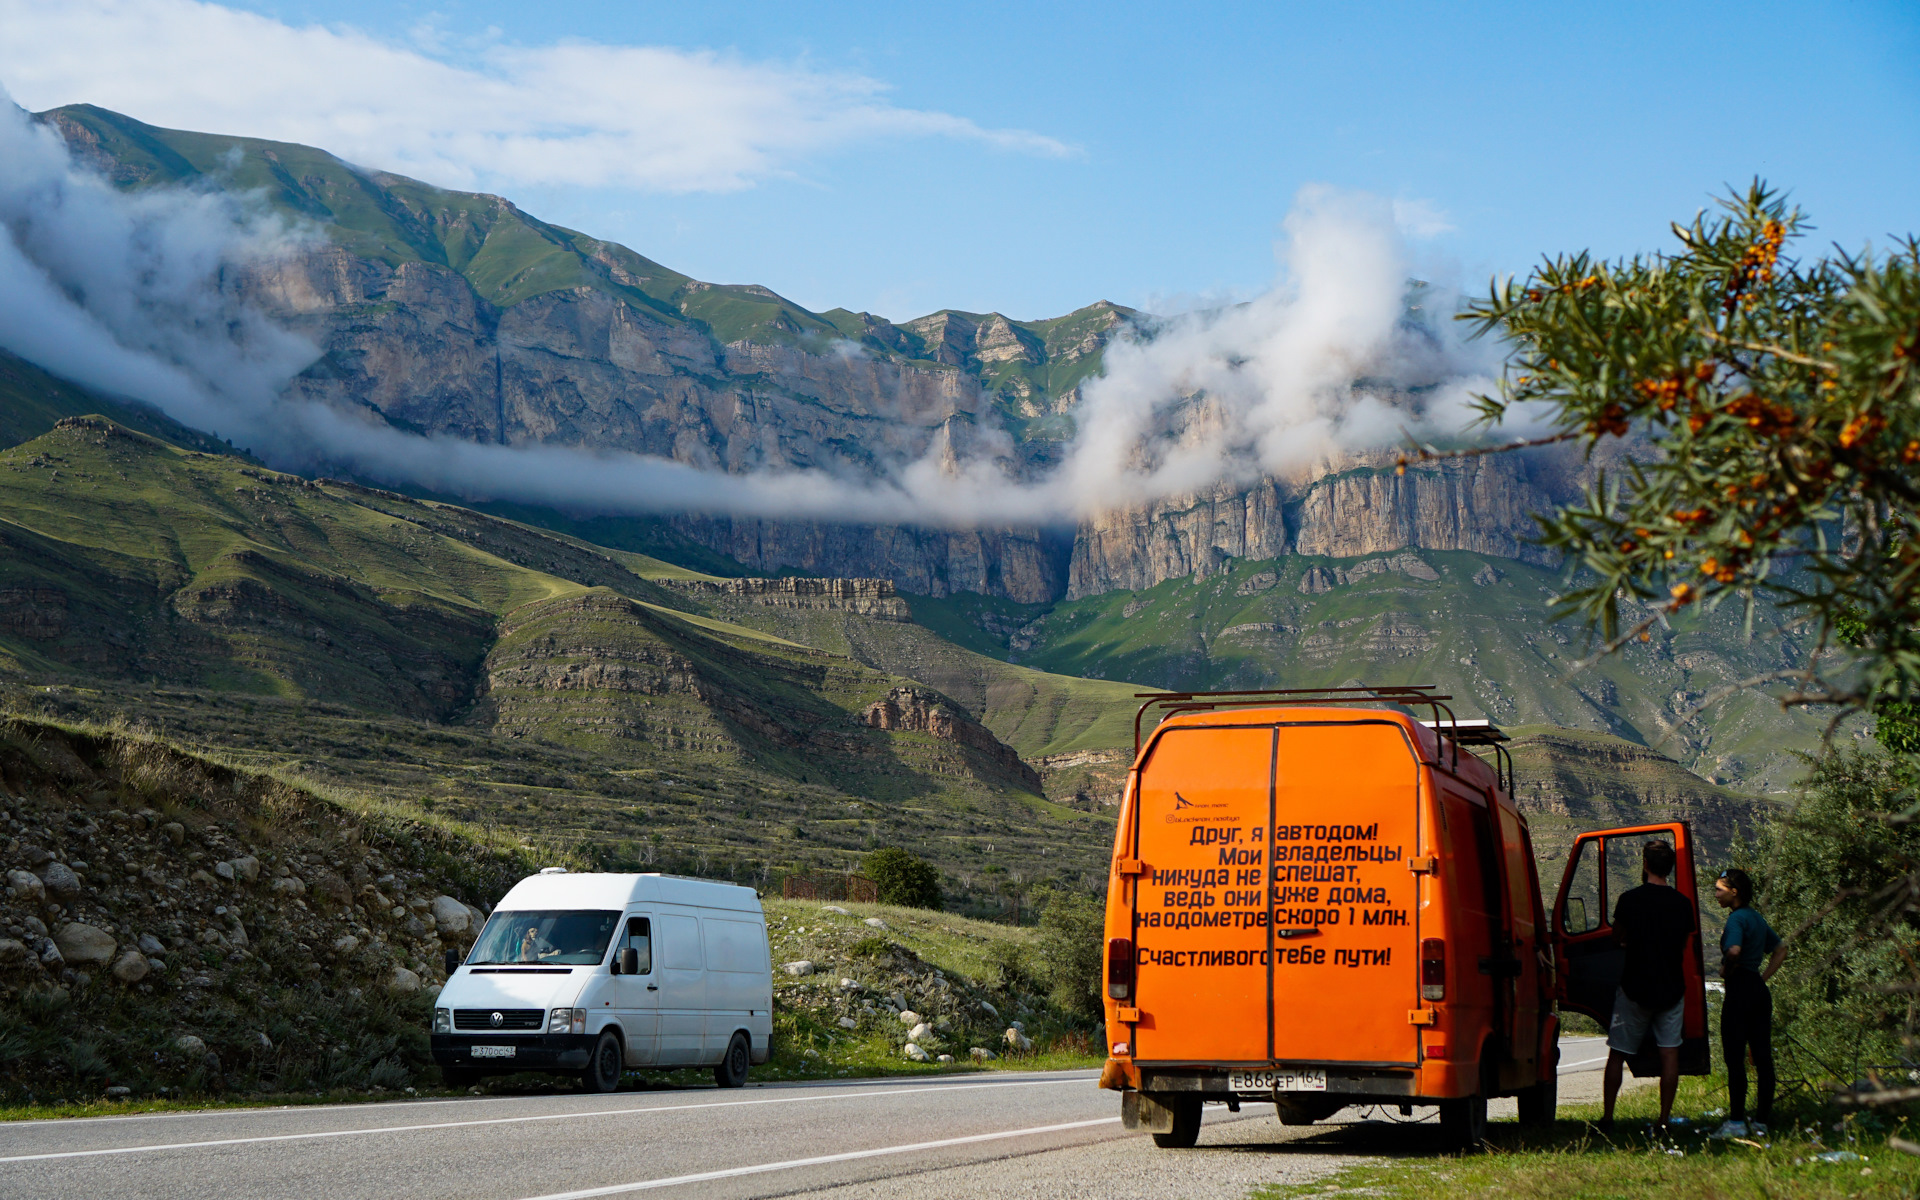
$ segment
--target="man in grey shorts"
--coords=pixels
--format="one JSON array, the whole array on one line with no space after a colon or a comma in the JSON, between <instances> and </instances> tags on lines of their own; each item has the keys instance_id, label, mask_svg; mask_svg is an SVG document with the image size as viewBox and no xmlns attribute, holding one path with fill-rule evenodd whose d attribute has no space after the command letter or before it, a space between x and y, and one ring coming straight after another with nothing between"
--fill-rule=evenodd
<instances>
[{"instance_id":1,"label":"man in grey shorts","mask_svg":"<svg viewBox=\"0 0 1920 1200\"><path fill-rule=\"evenodd\" d=\"M1648 841L1643 848L1643 884L1620 895L1613 918L1614 936L1626 953L1622 977L1615 997L1608 1039L1609 1055L1604 1074L1604 1127L1610 1127L1626 1063L1640 1048L1651 1031L1661 1062L1661 1127L1668 1125L1678 1081L1684 1000L1683 958L1688 940L1695 934L1695 917L1691 902L1668 883L1675 867L1675 852L1668 842Z\"/></svg>"}]
</instances>

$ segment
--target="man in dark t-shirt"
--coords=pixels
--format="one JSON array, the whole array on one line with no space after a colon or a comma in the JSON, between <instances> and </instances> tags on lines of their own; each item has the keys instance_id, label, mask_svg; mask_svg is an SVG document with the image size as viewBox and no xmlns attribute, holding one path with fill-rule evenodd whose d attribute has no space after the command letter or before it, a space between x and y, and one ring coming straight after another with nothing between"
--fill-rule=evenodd
<instances>
[{"instance_id":1,"label":"man in dark t-shirt","mask_svg":"<svg viewBox=\"0 0 1920 1200\"><path fill-rule=\"evenodd\" d=\"M1673 847L1664 841L1649 841L1643 849L1643 884L1620 895L1613 918L1614 935L1626 954L1622 976L1615 998L1608 1042L1610 1052L1604 1075L1604 1124L1610 1125L1626 1061L1637 1052L1651 1030L1661 1059L1661 1126L1668 1124L1678 1081L1685 985L1682 968L1686 946L1697 931L1692 903L1668 884L1676 862Z\"/></svg>"}]
</instances>

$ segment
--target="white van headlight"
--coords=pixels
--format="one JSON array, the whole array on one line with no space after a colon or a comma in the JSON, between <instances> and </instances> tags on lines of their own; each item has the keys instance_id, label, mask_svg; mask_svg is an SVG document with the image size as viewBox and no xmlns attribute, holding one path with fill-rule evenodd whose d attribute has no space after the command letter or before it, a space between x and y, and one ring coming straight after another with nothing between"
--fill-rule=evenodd
<instances>
[{"instance_id":1,"label":"white van headlight","mask_svg":"<svg viewBox=\"0 0 1920 1200\"><path fill-rule=\"evenodd\" d=\"M584 1034L587 1010L580 1008L555 1008L551 1012L548 1028L548 1033L565 1033Z\"/></svg>"},{"instance_id":2,"label":"white van headlight","mask_svg":"<svg viewBox=\"0 0 1920 1200\"><path fill-rule=\"evenodd\" d=\"M451 1011L447 1008L435 1008L433 1020L433 1033L448 1033L452 1031Z\"/></svg>"}]
</instances>

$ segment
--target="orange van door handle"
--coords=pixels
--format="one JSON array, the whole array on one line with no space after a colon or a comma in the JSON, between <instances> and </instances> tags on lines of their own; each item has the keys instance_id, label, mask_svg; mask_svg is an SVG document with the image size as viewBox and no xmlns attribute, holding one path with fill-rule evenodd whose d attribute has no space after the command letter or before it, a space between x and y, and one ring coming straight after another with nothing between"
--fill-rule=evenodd
<instances>
[{"instance_id":1,"label":"orange van door handle","mask_svg":"<svg viewBox=\"0 0 1920 1200\"><path fill-rule=\"evenodd\" d=\"M1115 868L1117 873L1122 876L1138 876L1146 873L1148 868L1142 860L1125 858L1118 860Z\"/></svg>"},{"instance_id":2,"label":"orange van door handle","mask_svg":"<svg viewBox=\"0 0 1920 1200\"><path fill-rule=\"evenodd\" d=\"M1437 1024L1437 1012L1432 1009L1408 1010L1408 1024L1419 1026L1430 1026Z\"/></svg>"}]
</instances>

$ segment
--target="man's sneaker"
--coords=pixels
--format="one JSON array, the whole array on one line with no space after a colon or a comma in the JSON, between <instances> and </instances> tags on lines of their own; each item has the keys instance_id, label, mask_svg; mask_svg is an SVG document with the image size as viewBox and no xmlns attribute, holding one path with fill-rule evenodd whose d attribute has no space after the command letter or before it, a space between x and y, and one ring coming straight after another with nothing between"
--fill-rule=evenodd
<instances>
[{"instance_id":1,"label":"man's sneaker","mask_svg":"<svg viewBox=\"0 0 1920 1200\"><path fill-rule=\"evenodd\" d=\"M1746 1121L1740 1120L1728 1119L1709 1135L1711 1138L1724 1140L1751 1136L1753 1131Z\"/></svg>"}]
</instances>

